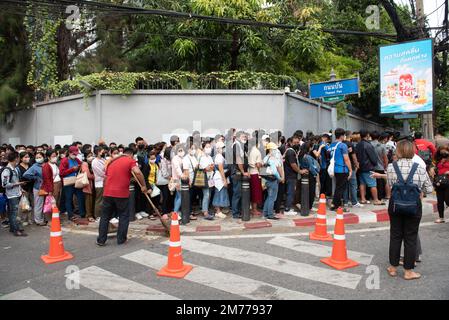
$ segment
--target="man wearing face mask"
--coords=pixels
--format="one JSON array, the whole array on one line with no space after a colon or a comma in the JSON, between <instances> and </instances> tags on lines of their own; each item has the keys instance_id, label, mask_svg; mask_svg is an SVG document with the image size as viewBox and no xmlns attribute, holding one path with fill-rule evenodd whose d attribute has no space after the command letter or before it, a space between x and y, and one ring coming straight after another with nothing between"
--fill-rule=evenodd
<instances>
[{"instance_id":1,"label":"man wearing face mask","mask_svg":"<svg viewBox=\"0 0 449 320\"><path fill-rule=\"evenodd\" d=\"M291 147L287 149L284 155L284 162L286 185L286 197L285 208L284 215L296 215L296 213L292 207L294 199L295 194L295 190L298 178L298 174L306 174L309 172L306 170L301 170L299 164L298 159L298 155L300 147L300 140L298 136L293 136L291 139Z\"/></svg>"},{"instance_id":2,"label":"man wearing face mask","mask_svg":"<svg viewBox=\"0 0 449 320\"><path fill-rule=\"evenodd\" d=\"M137 137L135 140L137 148L137 163L139 168L144 176L145 181L148 181L148 177L150 172L149 157L147 147L147 145L142 137ZM144 195L140 192L136 192L136 196L135 209L137 214L143 217L149 217L149 211L148 203Z\"/></svg>"},{"instance_id":3,"label":"man wearing face mask","mask_svg":"<svg viewBox=\"0 0 449 320\"><path fill-rule=\"evenodd\" d=\"M85 214L85 200L83 191L80 189L76 189L74 185L74 181L73 177L76 177L80 169L81 163L78 157L79 151L76 146L71 146L69 149L69 157L61 160L60 167L60 175L63 180L63 191L65 195L65 199L66 207L69 219L73 221L79 218L74 216L73 209L73 196L76 195L79 207L80 217L84 218Z\"/></svg>"},{"instance_id":4,"label":"man wearing face mask","mask_svg":"<svg viewBox=\"0 0 449 320\"><path fill-rule=\"evenodd\" d=\"M243 176L250 177L248 170L249 166L248 161L248 155L247 136L245 132L239 131L236 135L236 140L233 145L231 173L231 177L233 186L232 207L232 214L234 219L238 219L241 218L241 197L242 193L241 189Z\"/></svg>"}]
</instances>

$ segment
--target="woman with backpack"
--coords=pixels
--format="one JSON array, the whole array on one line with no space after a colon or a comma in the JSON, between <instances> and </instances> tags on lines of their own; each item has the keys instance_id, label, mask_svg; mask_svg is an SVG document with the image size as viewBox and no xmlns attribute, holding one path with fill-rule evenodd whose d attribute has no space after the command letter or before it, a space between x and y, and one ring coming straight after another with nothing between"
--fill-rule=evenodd
<instances>
[{"instance_id":1,"label":"woman with backpack","mask_svg":"<svg viewBox=\"0 0 449 320\"><path fill-rule=\"evenodd\" d=\"M314 144L310 141L303 144L300 151L298 158L300 159L300 170L308 170L309 192L309 208L313 208L313 203L315 199L317 177L320 171L320 165L316 159L311 155L313 151Z\"/></svg>"},{"instance_id":2,"label":"woman with backpack","mask_svg":"<svg viewBox=\"0 0 449 320\"><path fill-rule=\"evenodd\" d=\"M445 203L449 206L449 146L440 146L435 154L436 170L436 175L434 180L434 184L437 197L437 205L439 216L439 218L435 220L435 223L445 223L444 216Z\"/></svg>"},{"instance_id":3,"label":"woman with backpack","mask_svg":"<svg viewBox=\"0 0 449 320\"><path fill-rule=\"evenodd\" d=\"M44 163L45 158L45 154L42 152L37 152L35 158L35 163L23 174L23 178L29 180L34 181L33 187L34 213L34 220L37 226L46 226L47 224L44 218L43 213L43 208L45 197L47 194L47 192L41 188L43 182L43 178L42 167Z\"/></svg>"},{"instance_id":4,"label":"woman with backpack","mask_svg":"<svg viewBox=\"0 0 449 320\"><path fill-rule=\"evenodd\" d=\"M433 190L432 184L426 170L422 168L412 160L415 153L414 144L407 140L402 140L397 144L396 155L398 160L389 165L387 169L387 179L390 186L392 186L392 195L389 204L388 212L390 219L390 240L389 253L390 267L387 268L389 275L393 277L397 276L397 268L400 263L400 254L402 241L404 244L404 259L403 263L405 271L404 279L409 280L419 279L421 275L413 271L415 266L417 247L417 240L419 225L422 215L422 203L421 198L424 193L431 193Z\"/></svg>"}]
</instances>

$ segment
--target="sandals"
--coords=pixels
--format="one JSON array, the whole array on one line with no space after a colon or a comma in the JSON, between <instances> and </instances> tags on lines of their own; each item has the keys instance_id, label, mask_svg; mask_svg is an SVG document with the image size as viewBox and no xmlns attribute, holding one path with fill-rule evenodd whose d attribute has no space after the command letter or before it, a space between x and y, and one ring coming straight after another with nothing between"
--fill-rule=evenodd
<instances>
[{"instance_id":1,"label":"sandals","mask_svg":"<svg viewBox=\"0 0 449 320\"><path fill-rule=\"evenodd\" d=\"M373 202L373 205L378 205L376 206L385 205L385 202L379 201L377 202Z\"/></svg>"},{"instance_id":2,"label":"sandals","mask_svg":"<svg viewBox=\"0 0 449 320\"><path fill-rule=\"evenodd\" d=\"M396 277L397 275L397 269L391 266L387 268L387 270L388 274L392 277Z\"/></svg>"},{"instance_id":3,"label":"sandals","mask_svg":"<svg viewBox=\"0 0 449 320\"><path fill-rule=\"evenodd\" d=\"M90 222L95 222L96 221L93 217L89 217L88 220Z\"/></svg>"},{"instance_id":4,"label":"sandals","mask_svg":"<svg viewBox=\"0 0 449 320\"><path fill-rule=\"evenodd\" d=\"M360 201L361 204L370 204L370 201L364 200L366 201Z\"/></svg>"},{"instance_id":5,"label":"sandals","mask_svg":"<svg viewBox=\"0 0 449 320\"><path fill-rule=\"evenodd\" d=\"M440 224L438 223L445 223L445 220L442 218L438 218L438 219L433 222Z\"/></svg>"},{"instance_id":6,"label":"sandals","mask_svg":"<svg viewBox=\"0 0 449 320\"><path fill-rule=\"evenodd\" d=\"M190 216L190 220L198 220L198 218L196 216L192 215Z\"/></svg>"},{"instance_id":7,"label":"sandals","mask_svg":"<svg viewBox=\"0 0 449 320\"><path fill-rule=\"evenodd\" d=\"M156 221L156 217L153 215L152 214L149 218L149 219L154 221L155 219Z\"/></svg>"}]
</instances>

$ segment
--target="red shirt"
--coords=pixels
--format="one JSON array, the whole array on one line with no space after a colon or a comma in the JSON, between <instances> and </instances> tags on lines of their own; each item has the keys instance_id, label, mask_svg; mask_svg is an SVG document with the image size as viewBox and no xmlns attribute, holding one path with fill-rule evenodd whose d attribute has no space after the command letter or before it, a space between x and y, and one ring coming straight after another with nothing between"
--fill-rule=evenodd
<instances>
[{"instance_id":1,"label":"red shirt","mask_svg":"<svg viewBox=\"0 0 449 320\"><path fill-rule=\"evenodd\" d=\"M449 161L441 161L437 163L438 174L440 175L444 174L449 171Z\"/></svg>"},{"instance_id":2,"label":"red shirt","mask_svg":"<svg viewBox=\"0 0 449 320\"><path fill-rule=\"evenodd\" d=\"M129 198L129 188L132 168L137 167L136 161L126 156L124 156L109 164L106 170L105 177L106 175L106 182L104 188L104 196L110 197L121 198Z\"/></svg>"},{"instance_id":3,"label":"red shirt","mask_svg":"<svg viewBox=\"0 0 449 320\"><path fill-rule=\"evenodd\" d=\"M418 156L418 150L425 151L429 150L431 153L433 158L434 154L435 156L436 150L435 146L431 142L424 139L415 139L415 146L416 144L415 152Z\"/></svg>"}]
</instances>

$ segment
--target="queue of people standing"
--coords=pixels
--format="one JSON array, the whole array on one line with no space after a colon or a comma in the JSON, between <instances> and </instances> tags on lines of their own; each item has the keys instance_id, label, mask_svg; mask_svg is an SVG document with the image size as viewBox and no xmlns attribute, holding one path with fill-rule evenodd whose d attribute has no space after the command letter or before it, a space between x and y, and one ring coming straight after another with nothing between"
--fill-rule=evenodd
<instances>
[{"instance_id":1,"label":"queue of people standing","mask_svg":"<svg viewBox=\"0 0 449 320\"><path fill-rule=\"evenodd\" d=\"M51 214L46 209L49 197L72 222L85 217L91 222L100 223L105 197L104 192L108 183L108 196L119 194L129 198L126 204L130 220L147 218L156 219L154 212L141 191L148 193L154 203L160 210L163 219L169 219L169 212L181 210L181 180L188 181L190 189L190 220L197 220L199 215L206 219L241 218L242 176L250 180L252 214L274 220L280 219L285 215L297 215L301 206L301 179L307 175L309 183L309 204L312 211L317 211L312 205L319 194L324 193L328 199L331 211L343 206L345 212L350 207L362 207L368 203L384 207L391 194L391 184L384 176L390 164L396 159L396 141L400 138L396 133L361 130L353 133L338 127L333 133L328 132L318 135L298 130L290 137L286 138L278 130L269 134L263 130L256 130L251 133L231 129L226 134L213 137L201 137L199 132L195 132L183 142L175 135L170 138L170 143L160 142L150 145L140 136L127 146L101 141L95 146L75 142L71 145L49 147L46 143L40 146L4 145L0 148L0 164L2 187L0 211L4 218L2 224L17 236L26 235L23 226L29 224L44 226L50 221ZM421 133L416 133L414 144L415 158L419 158L432 177L438 177L437 195L440 218L435 222L444 222L444 203L449 204L449 182L443 179L449 174L449 145L441 141L438 149L431 143L423 139ZM108 166L122 156L131 159L138 169L134 173L143 181L137 181L130 175L130 182L112 180L107 182ZM108 200L108 208L112 208L111 223L119 223L124 204ZM331 178L328 169L332 162L334 171ZM125 182L127 189L125 193L119 190Z\"/></svg>"}]
</instances>

